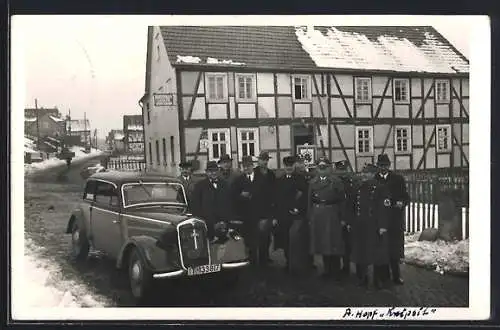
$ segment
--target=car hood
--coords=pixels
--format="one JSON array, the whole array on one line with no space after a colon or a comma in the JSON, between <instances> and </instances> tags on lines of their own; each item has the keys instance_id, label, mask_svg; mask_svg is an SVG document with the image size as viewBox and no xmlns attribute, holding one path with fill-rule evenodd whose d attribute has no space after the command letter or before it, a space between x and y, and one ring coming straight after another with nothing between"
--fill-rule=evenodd
<instances>
[{"instance_id":1,"label":"car hood","mask_svg":"<svg viewBox=\"0 0 500 330\"><path fill-rule=\"evenodd\" d=\"M161 209L157 209L153 210L130 210L123 213L127 215L142 217L157 220L168 222L171 222L172 224L176 224L180 222L193 217L190 213L171 213Z\"/></svg>"}]
</instances>

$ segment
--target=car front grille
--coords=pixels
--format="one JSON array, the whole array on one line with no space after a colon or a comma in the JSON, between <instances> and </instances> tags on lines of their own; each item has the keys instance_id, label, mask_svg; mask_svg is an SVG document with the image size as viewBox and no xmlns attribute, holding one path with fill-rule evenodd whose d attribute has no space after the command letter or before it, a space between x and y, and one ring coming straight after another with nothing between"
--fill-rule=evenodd
<instances>
[{"instance_id":1,"label":"car front grille","mask_svg":"<svg viewBox=\"0 0 500 330\"><path fill-rule=\"evenodd\" d=\"M202 221L196 220L189 220L178 225L180 251L184 267L191 267L209 264L209 248L207 240L207 233L205 225Z\"/></svg>"}]
</instances>

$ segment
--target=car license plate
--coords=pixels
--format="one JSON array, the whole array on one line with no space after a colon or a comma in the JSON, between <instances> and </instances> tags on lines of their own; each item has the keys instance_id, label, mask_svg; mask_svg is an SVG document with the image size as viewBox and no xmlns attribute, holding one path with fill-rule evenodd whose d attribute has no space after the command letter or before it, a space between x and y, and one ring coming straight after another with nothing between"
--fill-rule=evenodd
<instances>
[{"instance_id":1,"label":"car license plate","mask_svg":"<svg viewBox=\"0 0 500 330\"><path fill-rule=\"evenodd\" d=\"M190 267L187 268L188 273L188 276L193 276L211 273L219 272L221 269L221 265L219 264L214 264L210 265L203 265L195 267L194 268Z\"/></svg>"}]
</instances>

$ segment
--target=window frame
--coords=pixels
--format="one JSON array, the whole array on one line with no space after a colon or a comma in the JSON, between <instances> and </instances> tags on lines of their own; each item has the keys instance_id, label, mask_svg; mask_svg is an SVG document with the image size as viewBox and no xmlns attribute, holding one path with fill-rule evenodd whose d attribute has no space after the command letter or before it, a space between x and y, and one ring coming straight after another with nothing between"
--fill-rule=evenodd
<instances>
[{"instance_id":1,"label":"window frame","mask_svg":"<svg viewBox=\"0 0 500 330\"><path fill-rule=\"evenodd\" d=\"M160 154L160 148L159 141L160 140L156 139L155 144L156 157L157 161L157 165L161 165Z\"/></svg>"},{"instance_id":2,"label":"window frame","mask_svg":"<svg viewBox=\"0 0 500 330\"><path fill-rule=\"evenodd\" d=\"M95 192L97 184L97 181L95 180L88 180L86 183L84 190L83 199L88 202L94 202L95 200ZM92 199L87 198L87 194L89 193L90 190L92 193ZM89 185L91 184L94 186L89 189Z\"/></svg>"},{"instance_id":3,"label":"window frame","mask_svg":"<svg viewBox=\"0 0 500 330\"><path fill-rule=\"evenodd\" d=\"M164 137L163 136L162 141L163 155L163 159L164 165L167 165L168 164L167 157L167 151L166 138Z\"/></svg>"},{"instance_id":4,"label":"window frame","mask_svg":"<svg viewBox=\"0 0 500 330\"><path fill-rule=\"evenodd\" d=\"M230 128L212 128L207 130L208 140L209 141L208 148L208 160L211 161L218 161L222 155L222 154L219 153L219 158L214 158L213 155L213 150L214 144L212 139L212 135L215 133L225 133L226 135L226 153L231 156L231 135ZM215 142L219 145L221 143Z\"/></svg>"},{"instance_id":5,"label":"window frame","mask_svg":"<svg viewBox=\"0 0 500 330\"><path fill-rule=\"evenodd\" d=\"M116 208L120 206L119 201L119 194L117 189L116 186L109 182L104 181L96 180L96 184L94 192L95 192L94 196L94 202L96 205L101 207ZM98 190L97 188L101 186L106 186L110 187L113 194L109 195L101 195L99 196L109 197L109 201L105 202L98 201L97 198L98 194ZM113 197L116 197L118 204L112 204Z\"/></svg>"},{"instance_id":6,"label":"window frame","mask_svg":"<svg viewBox=\"0 0 500 330\"><path fill-rule=\"evenodd\" d=\"M409 125L398 125L394 126L394 150L395 154L402 155L407 155L412 153L412 135L411 126ZM407 138L406 136L407 142L407 150L398 150L397 139L397 130L399 129L405 129L407 132Z\"/></svg>"},{"instance_id":7,"label":"window frame","mask_svg":"<svg viewBox=\"0 0 500 330\"><path fill-rule=\"evenodd\" d=\"M446 153L450 153L452 152L453 144L453 140L452 142L453 137L452 128L451 124L438 124L437 126L436 124L435 143L436 153L442 154ZM447 128L448 136L447 135L448 140L447 147L446 149L440 149L439 146L439 129L441 128Z\"/></svg>"},{"instance_id":8,"label":"window frame","mask_svg":"<svg viewBox=\"0 0 500 330\"><path fill-rule=\"evenodd\" d=\"M256 74L252 73L239 73L235 74L235 98L236 102L243 103L250 102L248 103L253 103L257 101L257 93L256 82L257 84ZM251 91L252 95L250 98L245 95L244 99L240 97L240 88L239 79L241 78L245 78L245 88L246 86L246 80L247 78L251 78ZM245 89L245 94L246 94L246 90Z\"/></svg>"},{"instance_id":9,"label":"window frame","mask_svg":"<svg viewBox=\"0 0 500 330\"><path fill-rule=\"evenodd\" d=\"M374 149L374 141L373 130L373 126L358 126L356 127L355 128L355 147L356 155L362 155L360 156L366 155L370 156L373 155ZM369 149L371 149L367 152L360 152L359 149L359 131L362 130L368 130L369 132Z\"/></svg>"},{"instance_id":10,"label":"window frame","mask_svg":"<svg viewBox=\"0 0 500 330\"><path fill-rule=\"evenodd\" d=\"M152 145L150 141L148 142L149 146L148 150L149 152L149 163L152 167L153 163L153 160Z\"/></svg>"},{"instance_id":11,"label":"window frame","mask_svg":"<svg viewBox=\"0 0 500 330\"><path fill-rule=\"evenodd\" d=\"M205 75L205 98L207 103L227 103L229 98L228 97L228 77L227 73L221 72L206 72ZM210 84L209 81L211 77L217 78L218 77L223 77L223 98L221 99L216 98L214 99L210 97L211 92L210 88ZM215 88L217 88L217 84L215 80ZM217 92L215 95L217 96Z\"/></svg>"},{"instance_id":12,"label":"window frame","mask_svg":"<svg viewBox=\"0 0 500 330\"><path fill-rule=\"evenodd\" d=\"M450 80L446 79L436 79L434 84L435 92L434 90L435 100L436 104L449 104L451 99L451 87ZM439 99L438 90L438 85L441 83L445 83L447 88L446 89L447 98L445 99Z\"/></svg>"},{"instance_id":13,"label":"window frame","mask_svg":"<svg viewBox=\"0 0 500 330\"><path fill-rule=\"evenodd\" d=\"M372 78L370 77L354 77L354 91L355 95L354 96L355 100L355 104L371 104L373 99ZM358 87L358 83L361 81L368 81L368 99L366 100L360 100L359 98Z\"/></svg>"},{"instance_id":14,"label":"window frame","mask_svg":"<svg viewBox=\"0 0 500 330\"><path fill-rule=\"evenodd\" d=\"M393 78L393 100L395 104L409 104L410 102L410 80L407 78ZM397 100L396 97L396 82L403 82L405 83L406 93L406 99L404 100Z\"/></svg>"},{"instance_id":15,"label":"window frame","mask_svg":"<svg viewBox=\"0 0 500 330\"><path fill-rule=\"evenodd\" d=\"M312 101L312 77L311 75L303 74L295 74L291 76L292 92L292 102L295 103L311 103ZM301 83L302 83L302 79L307 79L307 97L299 99L296 98L295 85L296 87L295 80L297 78L301 79Z\"/></svg>"},{"instance_id":16,"label":"window frame","mask_svg":"<svg viewBox=\"0 0 500 330\"><path fill-rule=\"evenodd\" d=\"M254 135L253 144L254 142L254 157L258 156L260 152L260 132L259 127L244 127L242 128L237 128L237 133L238 155L238 160L242 162L243 152L243 145L244 141L242 139L242 133L247 132L252 132Z\"/></svg>"}]
</instances>

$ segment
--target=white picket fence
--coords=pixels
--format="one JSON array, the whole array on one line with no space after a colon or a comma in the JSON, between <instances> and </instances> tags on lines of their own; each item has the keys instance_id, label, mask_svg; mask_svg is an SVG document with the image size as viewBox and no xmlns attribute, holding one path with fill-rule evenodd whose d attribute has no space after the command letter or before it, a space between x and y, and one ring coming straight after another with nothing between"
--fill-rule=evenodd
<instances>
[{"instance_id":1,"label":"white picket fence","mask_svg":"<svg viewBox=\"0 0 500 330\"><path fill-rule=\"evenodd\" d=\"M408 233L412 233L419 232L427 228L438 228L439 224L439 207L437 204L421 203L415 203L411 202L406 208L405 213L406 218L405 221L405 231ZM462 239L467 239L469 236L469 211L467 207L462 207Z\"/></svg>"}]
</instances>

